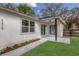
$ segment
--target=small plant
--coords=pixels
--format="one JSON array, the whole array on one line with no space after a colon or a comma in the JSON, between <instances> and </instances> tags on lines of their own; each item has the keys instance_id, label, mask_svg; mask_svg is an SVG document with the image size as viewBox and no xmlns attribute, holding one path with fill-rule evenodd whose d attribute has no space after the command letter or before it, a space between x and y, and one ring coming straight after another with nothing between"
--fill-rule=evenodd
<instances>
[{"instance_id":1,"label":"small plant","mask_svg":"<svg viewBox=\"0 0 79 59\"><path fill-rule=\"evenodd\" d=\"M14 46L13 44L13 49L15 49L19 47L19 44L15 44Z\"/></svg>"},{"instance_id":2,"label":"small plant","mask_svg":"<svg viewBox=\"0 0 79 59\"><path fill-rule=\"evenodd\" d=\"M28 44L28 41L25 41L26 44Z\"/></svg>"},{"instance_id":3,"label":"small plant","mask_svg":"<svg viewBox=\"0 0 79 59\"><path fill-rule=\"evenodd\" d=\"M3 54L4 53L4 49L2 49L1 51L0 49L0 54Z\"/></svg>"},{"instance_id":4,"label":"small plant","mask_svg":"<svg viewBox=\"0 0 79 59\"><path fill-rule=\"evenodd\" d=\"M11 47L7 47L5 48L1 50L0 49L0 54L1 54L11 51L13 49Z\"/></svg>"},{"instance_id":5,"label":"small plant","mask_svg":"<svg viewBox=\"0 0 79 59\"><path fill-rule=\"evenodd\" d=\"M20 46L23 46L27 44L24 42L20 44L22 45Z\"/></svg>"},{"instance_id":6,"label":"small plant","mask_svg":"<svg viewBox=\"0 0 79 59\"><path fill-rule=\"evenodd\" d=\"M12 50L12 47L6 47L4 50L4 52L8 52Z\"/></svg>"},{"instance_id":7,"label":"small plant","mask_svg":"<svg viewBox=\"0 0 79 59\"><path fill-rule=\"evenodd\" d=\"M0 50L0 54L2 54L2 50Z\"/></svg>"}]
</instances>

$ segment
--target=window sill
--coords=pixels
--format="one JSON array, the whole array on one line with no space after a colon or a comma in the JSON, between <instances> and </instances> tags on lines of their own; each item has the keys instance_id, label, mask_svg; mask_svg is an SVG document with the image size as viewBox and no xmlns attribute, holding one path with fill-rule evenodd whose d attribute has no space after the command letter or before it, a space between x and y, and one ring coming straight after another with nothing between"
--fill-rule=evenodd
<instances>
[{"instance_id":1,"label":"window sill","mask_svg":"<svg viewBox=\"0 0 79 59\"><path fill-rule=\"evenodd\" d=\"M28 34L26 35L30 34L34 34L36 32L25 32L23 33L22 31L20 35L24 35Z\"/></svg>"}]
</instances>

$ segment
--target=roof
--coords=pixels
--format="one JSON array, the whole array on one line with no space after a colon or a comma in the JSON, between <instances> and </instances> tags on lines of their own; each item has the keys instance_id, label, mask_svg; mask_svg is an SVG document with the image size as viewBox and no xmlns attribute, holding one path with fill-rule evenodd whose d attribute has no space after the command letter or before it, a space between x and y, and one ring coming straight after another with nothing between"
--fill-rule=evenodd
<instances>
[{"instance_id":1,"label":"roof","mask_svg":"<svg viewBox=\"0 0 79 59\"><path fill-rule=\"evenodd\" d=\"M66 24L64 20L60 17L59 16L57 17L52 17L48 18L40 19L36 17L29 16L22 13L20 13L16 11L6 8L2 7L0 7L0 11L1 10L11 13L16 14L20 16L31 18L34 20L41 21L41 22L45 21L53 20L52 21L54 20L51 19L55 19L56 18L60 20L58 21L60 21L64 24Z\"/></svg>"},{"instance_id":2,"label":"roof","mask_svg":"<svg viewBox=\"0 0 79 59\"><path fill-rule=\"evenodd\" d=\"M46 18L43 18L39 21L48 22L49 22L50 19L52 23L53 21L54 23L54 19L58 19L62 24L66 25L65 21L59 16L57 17L52 17L48 18L50 17Z\"/></svg>"},{"instance_id":3,"label":"roof","mask_svg":"<svg viewBox=\"0 0 79 59\"><path fill-rule=\"evenodd\" d=\"M2 7L0 7L0 11L1 10L11 13L16 14L20 16L31 18L37 20L39 19L36 17L29 16L22 13L20 13L11 9L6 8Z\"/></svg>"}]
</instances>

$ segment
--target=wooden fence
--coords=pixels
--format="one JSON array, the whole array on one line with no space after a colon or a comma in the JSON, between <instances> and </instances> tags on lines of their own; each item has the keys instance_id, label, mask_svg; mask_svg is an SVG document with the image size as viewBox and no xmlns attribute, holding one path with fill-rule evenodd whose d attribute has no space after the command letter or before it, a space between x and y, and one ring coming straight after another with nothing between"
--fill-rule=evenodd
<instances>
[{"instance_id":1,"label":"wooden fence","mask_svg":"<svg viewBox=\"0 0 79 59\"><path fill-rule=\"evenodd\" d=\"M71 35L72 36L79 36L79 29L75 30L72 30ZM64 34L62 35L66 36L70 36L70 32L68 30L64 30Z\"/></svg>"}]
</instances>

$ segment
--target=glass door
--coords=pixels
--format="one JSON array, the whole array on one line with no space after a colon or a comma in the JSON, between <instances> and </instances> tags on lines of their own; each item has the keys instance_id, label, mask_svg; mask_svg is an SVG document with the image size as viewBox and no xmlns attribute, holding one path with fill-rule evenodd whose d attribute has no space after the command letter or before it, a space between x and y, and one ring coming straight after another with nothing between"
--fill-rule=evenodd
<instances>
[{"instance_id":1,"label":"glass door","mask_svg":"<svg viewBox=\"0 0 79 59\"><path fill-rule=\"evenodd\" d=\"M46 33L46 25L42 24L41 27L41 35L45 35Z\"/></svg>"}]
</instances>

